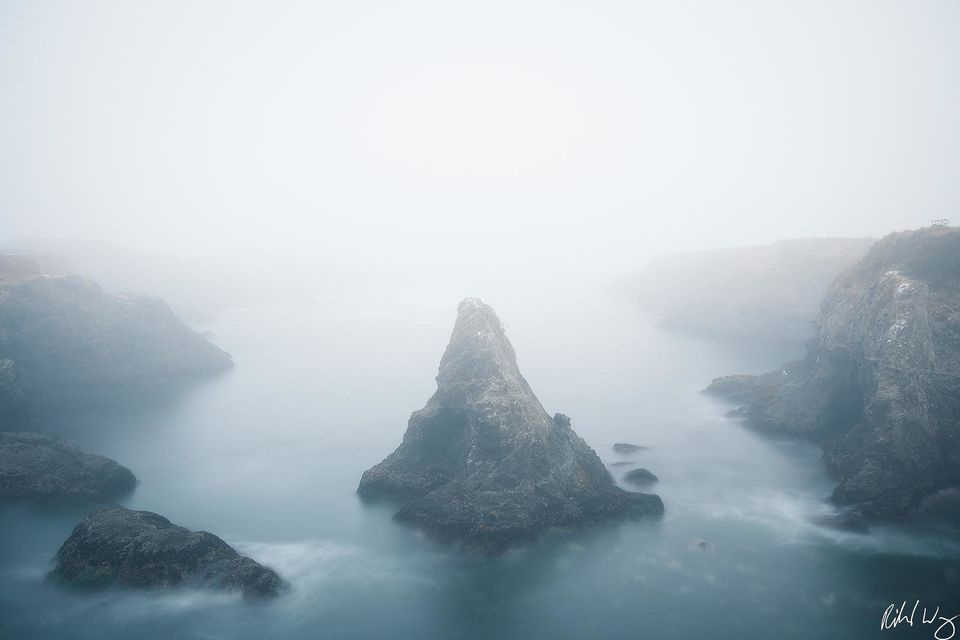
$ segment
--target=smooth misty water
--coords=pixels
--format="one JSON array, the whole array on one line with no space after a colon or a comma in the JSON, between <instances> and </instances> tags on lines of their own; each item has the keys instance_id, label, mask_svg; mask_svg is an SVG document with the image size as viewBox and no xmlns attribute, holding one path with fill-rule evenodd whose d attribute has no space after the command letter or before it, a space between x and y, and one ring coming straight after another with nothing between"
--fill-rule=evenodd
<instances>
[{"instance_id":1,"label":"smooth misty water","mask_svg":"<svg viewBox=\"0 0 960 640\"><path fill-rule=\"evenodd\" d=\"M159 512L179 524L215 532L247 554L279 570L293 586L289 593L270 603L250 603L235 595L188 591L77 593L44 582L53 554L85 510L3 507L0 518L0 635L4 638L415 638L816 638L933 637L933 628L879 632L880 615L890 602L920 599L960 613L960 544L955 536L885 528L866 535L835 532L812 525L809 517L830 511L823 501L831 487L817 449L807 444L761 438L722 417L727 408L697 393L715 374L766 370L799 353L797 347L748 349L665 334L624 304L604 299L574 304L555 297L550 307L529 308L527 300L489 300L503 317L527 378L549 412L562 411L608 464L624 458L611 453L611 443L626 440L651 447L631 458L656 473L667 513L662 521L626 523L582 532L553 533L540 545L493 560L468 557L434 545L392 520L390 507L364 504L353 494L360 474L398 445L410 412L421 407L434 389L433 377L454 320L454 301L403 304L377 300L231 313L212 328L217 342L234 354L238 367L220 378L174 388L128 391L47 409L47 426L82 447L111 456L134 470L142 483L123 505ZM629 468L609 467L617 478Z\"/></svg>"}]
</instances>

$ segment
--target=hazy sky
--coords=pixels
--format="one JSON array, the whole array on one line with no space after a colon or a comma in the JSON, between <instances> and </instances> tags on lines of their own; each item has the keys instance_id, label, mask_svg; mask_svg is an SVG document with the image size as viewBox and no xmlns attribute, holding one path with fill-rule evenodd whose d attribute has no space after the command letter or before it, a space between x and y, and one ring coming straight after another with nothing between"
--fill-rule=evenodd
<instances>
[{"instance_id":1,"label":"hazy sky","mask_svg":"<svg viewBox=\"0 0 960 640\"><path fill-rule=\"evenodd\" d=\"M756 2L529 1L439 2L4 2L0 3L0 237L41 236L94 238L190 254L265 248L309 252L343 268L441 269L456 260L479 269L590 270L614 273L644 261L650 253L818 235L874 235L925 224L934 217L960 217L960 1Z\"/></svg>"}]
</instances>

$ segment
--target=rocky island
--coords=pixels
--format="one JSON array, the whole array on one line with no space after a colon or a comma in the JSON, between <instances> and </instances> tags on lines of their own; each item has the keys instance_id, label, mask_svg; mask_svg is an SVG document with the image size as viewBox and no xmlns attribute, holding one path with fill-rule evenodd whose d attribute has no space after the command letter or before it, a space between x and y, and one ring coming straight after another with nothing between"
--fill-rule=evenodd
<instances>
[{"instance_id":1,"label":"rocky island","mask_svg":"<svg viewBox=\"0 0 960 640\"><path fill-rule=\"evenodd\" d=\"M101 588L116 585L134 587L157 587L188 586L240 591L247 596L272 596L280 592L285 584L276 572L238 553L219 537L207 532L195 532L173 524L161 515L145 511L134 511L114 505L98 509L85 517L76 527L56 555L56 566L49 577L58 583Z\"/></svg>"},{"instance_id":2,"label":"rocky island","mask_svg":"<svg viewBox=\"0 0 960 640\"><path fill-rule=\"evenodd\" d=\"M494 310L476 297L461 301L453 333L440 364L436 391L424 408L412 414L401 445L387 458L363 474L358 489L360 496L393 498L402 504L395 518L425 530L433 538L485 554L496 554L536 539L549 529L620 519L661 515L664 505L657 495L628 492L616 486L597 454L572 430L570 419L560 413L550 418L519 371L515 353Z\"/></svg>"},{"instance_id":3,"label":"rocky island","mask_svg":"<svg viewBox=\"0 0 960 640\"><path fill-rule=\"evenodd\" d=\"M132 490L136 484L136 478L130 470L103 456L87 454L50 435L35 433L0 432L0 500L30 500L46 502L59 501L92 501L112 498Z\"/></svg>"},{"instance_id":4,"label":"rocky island","mask_svg":"<svg viewBox=\"0 0 960 640\"><path fill-rule=\"evenodd\" d=\"M839 481L831 500L868 520L900 519L937 490L960 485L960 228L936 226L924 229L891 234L876 243L862 260L835 281L823 300L815 338L810 342L806 359L760 376L730 376L714 380L706 391L741 405L733 412L759 430L811 438L822 445L827 466Z\"/></svg>"}]
</instances>

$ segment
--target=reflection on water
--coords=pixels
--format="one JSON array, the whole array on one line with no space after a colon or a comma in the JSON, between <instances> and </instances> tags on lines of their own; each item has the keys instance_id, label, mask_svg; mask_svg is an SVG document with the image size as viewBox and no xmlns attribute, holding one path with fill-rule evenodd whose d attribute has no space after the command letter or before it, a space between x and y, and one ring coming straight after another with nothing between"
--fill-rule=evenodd
<instances>
[{"instance_id":1,"label":"reflection on water","mask_svg":"<svg viewBox=\"0 0 960 640\"><path fill-rule=\"evenodd\" d=\"M234 354L237 368L213 380L48 403L43 409L44 424L84 448L106 454L131 467L142 482L123 504L161 513L179 524L215 532L254 558L279 570L294 588L275 602L255 604L229 594L189 591L80 593L44 583L54 553L85 509L3 506L0 536L0 637L23 638L553 638L719 637L876 638L881 616L888 603L919 599L960 612L960 541L950 528L923 534L889 526L865 535L822 529L810 519L831 509L824 501L831 488L817 449L807 443L761 438L722 417L728 408L698 393L712 377L735 371L762 371L799 354L797 345L753 350L662 333L628 307L601 298L588 305L578 298L578 309L540 304L533 310L521 300L490 300L505 321L527 378L549 412L562 411L608 464L629 459L653 471L667 510L663 520L553 533L537 546L493 560L464 556L431 544L416 532L393 523L390 505L361 503L353 493L361 473L398 445L410 412L422 406L433 390L435 371L453 321L456 300L385 308L378 302L234 313L213 326L219 343ZM650 447L628 457L609 447L620 440ZM609 467L618 479L631 467ZM912 637L900 627L888 637Z\"/></svg>"}]
</instances>

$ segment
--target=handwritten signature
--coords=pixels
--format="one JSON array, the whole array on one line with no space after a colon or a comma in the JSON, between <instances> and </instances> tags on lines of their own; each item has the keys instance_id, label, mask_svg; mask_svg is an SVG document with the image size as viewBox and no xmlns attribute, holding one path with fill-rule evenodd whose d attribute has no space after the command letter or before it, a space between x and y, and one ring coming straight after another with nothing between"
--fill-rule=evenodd
<instances>
[{"instance_id":1,"label":"handwritten signature","mask_svg":"<svg viewBox=\"0 0 960 640\"><path fill-rule=\"evenodd\" d=\"M951 640L956 634L956 621L960 614L955 615L949 618L940 614L940 606L936 607L928 617L928 607L924 606L919 619L915 617L921 605L918 599L910 609L905 600L899 607L893 603L885 610L881 620L881 631L889 630L901 625L913 627L916 621L918 625L928 625L939 624L935 631L933 636L935 640Z\"/></svg>"}]
</instances>

